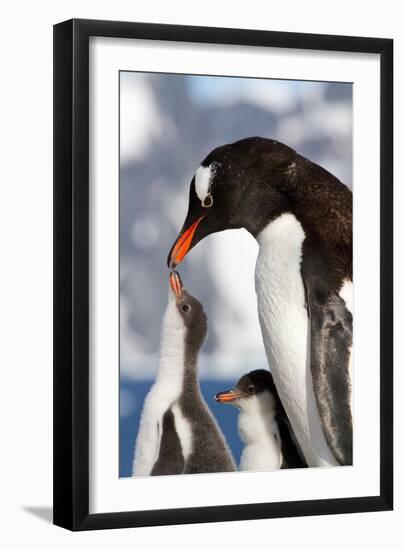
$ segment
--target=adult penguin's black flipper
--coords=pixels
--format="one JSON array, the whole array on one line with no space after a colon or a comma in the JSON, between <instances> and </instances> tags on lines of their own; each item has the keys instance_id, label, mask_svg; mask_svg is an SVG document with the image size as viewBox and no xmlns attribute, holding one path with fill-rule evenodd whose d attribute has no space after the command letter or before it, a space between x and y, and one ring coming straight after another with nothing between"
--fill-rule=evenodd
<instances>
[{"instance_id":1,"label":"adult penguin's black flipper","mask_svg":"<svg viewBox=\"0 0 403 550\"><path fill-rule=\"evenodd\" d=\"M341 465L351 465L353 456L352 445L351 385L349 366L352 343L352 316L343 299L337 294L325 294L308 291L307 295L310 319L310 356L313 388L322 425L326 440L335 457Z\"/></svg>"}]
</instances>

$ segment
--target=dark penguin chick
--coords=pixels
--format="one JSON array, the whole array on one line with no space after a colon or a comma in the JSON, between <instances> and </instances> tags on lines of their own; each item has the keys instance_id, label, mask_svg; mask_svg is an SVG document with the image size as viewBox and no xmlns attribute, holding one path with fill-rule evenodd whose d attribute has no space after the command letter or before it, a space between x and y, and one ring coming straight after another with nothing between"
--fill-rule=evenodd
<instances>
[{"instance_id":1,"label":"dark penguin chick","mask_svg":"<svg viewBox=\"0 0 403 550\"><path fill-rule=\"evenodd\" d=\"M352 192L331 174L285 145L273 140L254 137L218 147L209 154L196 171L190 185L188 212L183 227L170 252L167 263L172 267L180 263L191 248L208 235L223 230L244 228L258 241L259 249L255 277L259 319L267 357L276 387L295 434L309 466L352 465L352 414L351 391L352 369Z\"/></svg>"},{"instance_id":2,"label":"dark penguin chick","mask_svg":"<svg viewBox=\"0 0 403 550\"><path fill-rule=\"evenodd\" d=\"M220 392L215 397L218 402L230 404L239 408L238 425L239 434L245 445L241 456L240 471L267 471L282 468L302 468L307 466L300 450L289 421L276 390L271 373L265 370L255 370L243 376L232 390Z\"/></svg>"},{"instance_id":3,"label":"dark penguin chick","mask_svg":"<svg viewBox=\"0 0 403 550\"><path fill-rule=\"evenodd\" d=\"M133 475L139 476L234 471L236 466L223 435L202 396L198 382L197 363L198 354L207 334L207 317L200 302L184 289L178 273L172 272L170 276L170 284L169 299L162 326L159 367L156 380L145 400L136 445L133 467Z\"/></svg>"}]
</instances>

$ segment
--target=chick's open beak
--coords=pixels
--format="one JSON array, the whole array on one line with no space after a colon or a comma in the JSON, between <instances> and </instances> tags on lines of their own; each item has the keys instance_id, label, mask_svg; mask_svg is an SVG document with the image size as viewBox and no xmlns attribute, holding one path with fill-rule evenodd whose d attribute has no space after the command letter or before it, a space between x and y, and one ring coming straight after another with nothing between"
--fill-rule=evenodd
<instances>
[{"instance_id":1,"label":"chick's open beak","mask_svg":"<svg viewBox=\"0 0 403 550\"><path fill-rule=\"evenodd\" d=\"M170 286L172 290L176 297L177 301L181 300L182 295L183 285L180 277L178 272L174 271L173 270L170 274L169 278Z\"/></svg>"},{"instance_id":2,"label":"chick's open beak","mask_svg":"<svg viewBox=\"0 0 403 550\"><path fill-rule=\"evenodd\" d=\"M215 397L216 401L220 402L221 403L231 403L242 397L242 392L236 389L232 389L232 390L225 391L218 393Z\"/></svg>"},{"instance_id":3,"label":"chick's open beak","mask_svg":"<svg viewBox=\"0 0 403 550\"><path fill-rule=\"evenodd\" d=\"M200 217L186 229L183 229L174 244L172 248L168 257L168 266L173 269L175 267L182 261L191 247L192 242L197 228L203 218L204 217Z\"/></svg>"}]
</instances>

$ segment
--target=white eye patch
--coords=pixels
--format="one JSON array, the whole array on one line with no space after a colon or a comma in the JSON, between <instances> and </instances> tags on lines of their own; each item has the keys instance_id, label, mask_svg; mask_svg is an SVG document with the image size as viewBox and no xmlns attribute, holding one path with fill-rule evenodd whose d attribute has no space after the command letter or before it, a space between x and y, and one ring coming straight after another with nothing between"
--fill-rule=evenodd
<instances>
[{"instance_id":1,"label":"white eye patch","mask_svg":"<svg viewBox=\"0 0 403 550\"><path fill-rule=\"evenodd\" d=\"M195 190L198 197L202 203L210 192L211 185L216 171L217 163L213 163L208 166L200 166L197 170L195 176Z\"/></svg>"}]
</instances>

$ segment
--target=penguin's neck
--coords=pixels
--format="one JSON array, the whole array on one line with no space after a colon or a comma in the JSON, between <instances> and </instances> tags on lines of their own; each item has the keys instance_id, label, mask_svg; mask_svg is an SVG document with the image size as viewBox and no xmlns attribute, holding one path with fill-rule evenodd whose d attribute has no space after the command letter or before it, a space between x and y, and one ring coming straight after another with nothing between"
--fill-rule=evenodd
<instances>
[{"instance_id":1,"label":"penguin's neck","mask_svg":"<svg viewBox=\"0 0 403 550\"><path fill-rule=\"evenodd\" d=\"M183 382L183 387L184 391L195 393L199 392L200 389L198 375L198 353L194 351L189 347L185 340L185 358Z\"/></svg>"},{"instance_id":2,"label":"penguin's neck","mask_svg":"<svg viewBox=\"0 0 403 550\"><path fill-rule=\"evenodd\" d=\"M166 392L177 397L179 396L182 390L185 366L185 355L183 342L185 335L180 333L183 331L174 331L164 331L161 338L159 365L158 371L155 383L156 387L164 387Z\"/></svg>"},{"instance_id":3,"label":"penguin's neck","mask_svg":"<svg viewBox=\"0 0 403 550\"><path fill-rule=\"evenodd\" d=\"M282 460L280 436L276 420L276 414L274 400L270 393L265 391L261 394L245 399L243 404L241 405L238 420L238 428L240 436L245 445L242 455L240 466L241 470L268 470L280 468Z\"/></svg>"},{"instance_id":4,"label":"penguin's neck","mask_svg":"<svg viewBox=\"0 0 403 550\"><path fill-rule=\"evenodd\" d=\"M167 401L172 403L179 397L182 391L185 371L185 350L186 330L175 304L174 300L170 298L163 320L161 333L160 346L159 365L154 387L155 392L163 394Z\"/></svg>"},{"instance_id":5,"label":"penguin's neck","mask_svg":"<svg viewBox=\"0 0 403 550\"><path fill-rule=\"evenodd\" d=\"M174 304L169 303L163 323L161 336L159 366L155 384L157 391L162 393L172 402L179 398L184 389L198 389L197 368L197 353L190 350L186 340L187 336L186 329L178 313Z\"/></svg>"}]
</instances>

